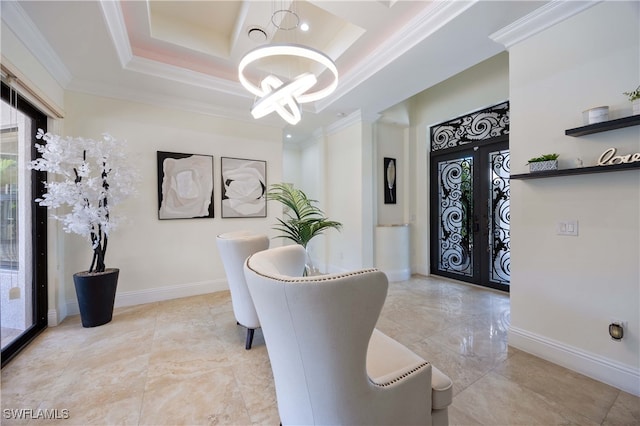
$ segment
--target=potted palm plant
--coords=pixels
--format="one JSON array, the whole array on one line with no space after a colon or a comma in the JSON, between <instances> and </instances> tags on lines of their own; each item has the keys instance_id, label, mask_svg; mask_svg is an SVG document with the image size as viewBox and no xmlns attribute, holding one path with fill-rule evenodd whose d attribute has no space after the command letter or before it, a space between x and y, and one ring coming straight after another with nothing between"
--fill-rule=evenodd
<instances>
[{"instance_id":1,"label":"potted palm plant","mask_svg":"<svg viewBox=\"0 0 640 426\"><path fill-rule=\"evenodd\" d=\"M75 273L73 277L83 327L92 327L111 322L119 272L118 268L106 268L105 263L108 238L119 222L112 212L112 208L135 192L134 185L137 180L137 172L127 164L127 155L123 143L105 133L100 140L77 137L64 137L38 129L36 137L46 143L35 145L40 157L30 162L30 168L50 174L45 184L46 193L42 197L35 200L39 205L52 209L60 209L52 216L62 222L64 231L86 237L93 253L89 270ZM56 175L55 181L50 175Z\"/></svg>"},{"instance_id":2,"label":"potted palm plant","mask_svg":"<svg viewBox=\"0 0 640 426\"><path fill-rule=\"evenodd\" d=\"M332 228L339 230L342 228L342 224L336 221L330 220L326 217L321 209L316 206L317 200L309 199L305 193L301 190L296 188L291 184L286 183L272 184L267 194L267 200L274 200L282 203L285 207L284 213L285 219L278 218L279 224L272 228L283 233L278 237L289 239L302 246L306 249L309 242L316 236L321 234L326 230ZM309 255L307 253L307 264L305 268L305 275L312 273L314 269Z\"/></svg>"}]
</instances>

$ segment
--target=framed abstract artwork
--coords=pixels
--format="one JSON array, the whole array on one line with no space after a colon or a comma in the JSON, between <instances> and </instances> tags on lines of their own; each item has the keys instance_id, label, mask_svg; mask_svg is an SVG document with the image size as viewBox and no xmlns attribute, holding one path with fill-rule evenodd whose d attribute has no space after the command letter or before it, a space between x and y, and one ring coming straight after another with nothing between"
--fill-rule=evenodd
<instances>
[{"instance_id":1,"label":"framed abstract artwork","mask_svg":"<svg viewBox=\"0 0 640 426\"><path fill-rule=\"evenodd\" d=\"M385 157L383 165L384 185L383 192L384 190L384 204L396 204L396 158L391 158Z\"/></svg>"},{"instance_id":2,"label":"framed abstract artwork","mask_svg":"<svg viewBox=\"0 0 640 426\"><path fill-rule=\"evenodd\" d=\"M213 156L157 151L158 195L158 219L214 218L213 165Z\"/></svg>"},{"instance_id":3,"label":"framed abstract artwork","mask_svg":"<svg viewBox=\"0 0 640 426\"><path fill-rule=\"evenodd\" d=\"M267 187L266 174L266 161L221 157L221 164L221 204L222 218L234 218L267 217L267 203L266 196Z\"/></svg>"}]
</instances>

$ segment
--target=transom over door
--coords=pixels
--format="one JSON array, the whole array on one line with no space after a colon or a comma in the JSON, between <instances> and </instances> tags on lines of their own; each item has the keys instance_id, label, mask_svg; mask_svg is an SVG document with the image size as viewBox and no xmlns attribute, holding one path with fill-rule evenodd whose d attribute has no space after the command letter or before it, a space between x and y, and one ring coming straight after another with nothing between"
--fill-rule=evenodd
<instances>
[{"instance_id":1,"label":"transom over door","mask_svg":"<svg viewBox=\"0 0 640 426\"><path fill-rule=\"evenodd\" d=\"M510 157L506 137L500 142L471 144L441 153L433 153L431 159L431 273L502 290L508 291L510 279L510 238L509 231L510 213L509 209L510 189L509 183L510 169Z\"/></svg>"}]
</instances>

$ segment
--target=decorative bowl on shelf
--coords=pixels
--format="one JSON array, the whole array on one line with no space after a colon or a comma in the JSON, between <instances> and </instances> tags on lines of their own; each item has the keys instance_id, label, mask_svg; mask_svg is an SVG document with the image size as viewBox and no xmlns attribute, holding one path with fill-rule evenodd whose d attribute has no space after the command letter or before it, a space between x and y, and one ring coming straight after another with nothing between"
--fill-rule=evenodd
<instances>
[{"instance_id":1,"label":"decorative bowl on shelf","mask_svg":"<svg viewBox=\"0 0 640 426\"><path fill-rule=\"evenodd\" d=\"M603 122L609 120L609 106L599 106L583 111L583 121L585 125Z\"/></svg>"}]
</instances>

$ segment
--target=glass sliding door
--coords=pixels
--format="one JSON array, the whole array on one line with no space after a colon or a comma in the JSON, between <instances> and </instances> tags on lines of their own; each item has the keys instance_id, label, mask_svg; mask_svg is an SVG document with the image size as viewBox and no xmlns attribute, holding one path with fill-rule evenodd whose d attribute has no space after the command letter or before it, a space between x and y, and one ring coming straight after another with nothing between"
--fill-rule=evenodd
<instances>
[{"instance_id":1,"label":"glass sliding door","mask_svg":"<svg viewBox=\"0 0 640 426\"><path fill-rule=\"evenodd\" d=\"M46 129L46 117L2 82L0 138L0 331L3 366L47 325L46 210L36 205L33 200L43 192L41 181L46 180L46 174L29 170L28 164L34 157L35 134L38 127Z\"/></svg>"}]
</instances>

